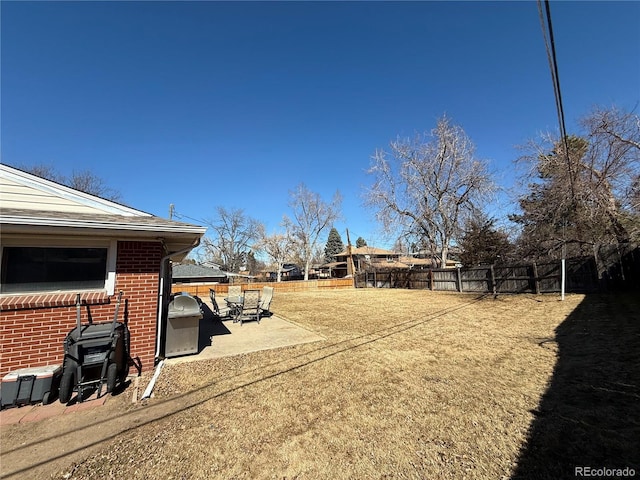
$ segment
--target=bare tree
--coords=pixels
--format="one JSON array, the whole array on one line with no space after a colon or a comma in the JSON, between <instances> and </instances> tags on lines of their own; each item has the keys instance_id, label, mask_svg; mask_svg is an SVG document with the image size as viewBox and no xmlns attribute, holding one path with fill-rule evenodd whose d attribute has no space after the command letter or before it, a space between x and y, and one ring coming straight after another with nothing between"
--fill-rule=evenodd
<instances>
[{"instance_id":1,"label":"bare tree","mask_svg":"<svg viewBox=\"0 0 640 480\"><path fill-rule=\"evenodd\" d=\"M114 201L119 201L121 197L120 193L108 186L103 179L99 177L89 170L77 171L74 170L71 176L64 183L70 187L80 191Z\"/></svg>"},{"instance_id":2,"label":"bare tree","mask_svg":"<svg viewBox=\"0 0 640 480\"><path fill-rule=\"evenodd\" d=\"M247 253L251 251L253 243L261 238L264 227L259 221L245 215L243 209L234 209L228 210L223 207L216 207L216 218L207 222L214 234L212 237L206 237L203 241L204 249L209 259L219 264L229 272L237 272L245 265Z\"/></svg>"},{"instance_id":3,"label":"bare tree","mask_svg":"<svg viewBox=\"0 0 640 480\"><path fill-rule=\"evenodd\" d=\"M630 188L629 200L631 213L636 215L640 215L640 175L635 177L635 178Z\"/></svg>"},{"instance_id":4,"label":"bare tree","mask_svg":"<svg viewBox=\"0 0 640 480\"><path fill-rule=\"evenodd\" d=\"M114 189L108 186L104 180L89 170L77 171L73 171L71 176L67 177L58 173L54 167L50 165L41 164L32 166L19 166L20 169L37 176L65 185L74 189L112 201L117 202L121 200L121 194Z\"/></svg>"},{"instance_id":5,"label":"bare tree","mask_svg":"<svg viewBox=\"0 0 640 480\"><path fill-rule=\"evenodd\" d=\"M335 193L330 204L323 201L319 194L310 191L302 182L290 195L289 205L293 211L293 219L285 218L285 222L292 233L292 237L295 241L305 266L304 280L308 280L309 272L314 257L320 249L318 243L323 232L332 226L335 221L339 219L341 212L341 205L342 199L339 192Z\"/></svg>"},{"instance_id":6,"label":"bare tree","mask_svg":"<svg viewBox=\"0 0 640 480\"><path fill-rule=\"evenodd\" d=\"M272 262L277 272L277 282L281 282L282 278L283 265L291 259L292 248L294 243L288 231L283 232L285 233L276 233L269 235L263 235L257 246L259 250L267 254L267 255Z\"/></svg>"},{"instance_id":7,"label":"bare tree","mask_svg":"<svg viewBox=\"0 0 640 480\"><path fill-rule=\"evenodd\" d=\"M18 168L28 173L30 173L39 177L59 183L64 184L66 180L64 176L60 175L56 170L54 166L45 164L40 164L31 166L22 165L18 166Z\"/></svg>"},{"instance_id":8,"label":"bare tree","mask_svg":"<svg viewBox=\"0 0 640 480\"><path fill-rule=\"evenodd\" d=\"M640 151L640 117L636 114L632 112L626 112L614 106L608 109L601 107L595 107L590 114L584 117L581 121L581 125L589 132L589 136L593 139L603 139L609 146L617 145L617 149L625 150L628 147L634 149L636 162ZM620 153L616 156L621 156Z\"/></svg>"},{"instance_id":9,"label":"bare tree","mask_svg":"<svg viewBox=\"0 0 640 480\"><path fill-rule=\"evenodd\" d=\"M620 202L620 210L623 216L636 207L638 182L640 182L640 117L632 112L626 112L614 107L607 109L596 107L591 113L581 119L581 125L586 132L590 147L584 167L590 171L595 180L594 187L598 188L605 184L609 191L606 201L611 207L612 196Z\"/></svg>"},{"instance_id":10,"label":"bare tree","mask_svg":"<svg viewBox=\"0 0 640 480\"><path fill-rule=\"evenodd\" d=\"M395 232L402 236L417 239L414 243L439 253L441 265L446 265L450 244L461 235L465 219L472 213L480 208L496 189L488 171L487 163L476 157L474 145L461 127L454 124L444 115L429 134L418 135L412 139L399 139L390 143L390 153L378 149L372 158L372 165L368 173L374 176L375 181L365 194L365 203L375 210L377 218L387 232Z\"/></svg>"}]
</instances>

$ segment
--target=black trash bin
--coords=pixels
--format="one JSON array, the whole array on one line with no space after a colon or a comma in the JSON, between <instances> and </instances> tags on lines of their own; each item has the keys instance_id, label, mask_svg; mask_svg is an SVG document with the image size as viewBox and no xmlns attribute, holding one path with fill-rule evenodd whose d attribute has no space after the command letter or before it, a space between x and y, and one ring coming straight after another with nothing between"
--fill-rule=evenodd
<instances>
[{"instance_id":1,"label":"black trash bin","mask_svg":"<svg viewBox=\"0 0 640 480\"><path fill-rule=\"evenodd\" d=\"M167 322L165 348L165 357L170 357L198 353L199 323L203 316L200 305L194 297L185 294L175 295L175 297L169 304L167 318Z\"/></svg>"}]
</instances>

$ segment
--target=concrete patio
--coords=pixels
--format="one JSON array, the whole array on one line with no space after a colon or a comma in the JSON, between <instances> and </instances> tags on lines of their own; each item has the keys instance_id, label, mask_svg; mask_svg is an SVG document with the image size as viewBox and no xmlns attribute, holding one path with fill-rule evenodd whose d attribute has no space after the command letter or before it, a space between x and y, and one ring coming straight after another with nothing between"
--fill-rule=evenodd
<instances>
[{"instance_id":1,"label":"concrete patio","mask_svg":"<svg viewBox=\"0 0 640 480\"><path fill-rule=\"evenodd\" d=\"M201 299L204 315L199 325L199 331L198 354L179 356L166 359L165 364L198 361L294 345L324 340L325 338L309 330L274 315L263 317L260 322L252 321L234 323L231 319L218 319L213 314L209 300Z\"/></svg>"}]
</instances>

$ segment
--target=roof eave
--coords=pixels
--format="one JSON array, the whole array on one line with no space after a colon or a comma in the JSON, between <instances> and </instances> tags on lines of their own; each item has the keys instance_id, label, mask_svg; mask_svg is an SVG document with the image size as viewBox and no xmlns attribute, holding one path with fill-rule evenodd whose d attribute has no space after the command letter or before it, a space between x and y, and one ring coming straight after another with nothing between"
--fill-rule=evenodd
<instances>
[{"instance_id":1,"label":"roof eave","mask_svg":"<svg viewBox=\"0 0 640 480\"><path fill-rule=\"evenodd\" d=\"M206 231L205 227L186 225L182 224L178 225L150 225L129 221L125 223L102 222L98 220L93 221L26 217L10 217L2 216L2 230L6 233L25 233L50 229L55 233L64 230L74 229L74 231L108 232L112 233L121 232L158 235L204 235Z\"/></svg>"}]
</instances>

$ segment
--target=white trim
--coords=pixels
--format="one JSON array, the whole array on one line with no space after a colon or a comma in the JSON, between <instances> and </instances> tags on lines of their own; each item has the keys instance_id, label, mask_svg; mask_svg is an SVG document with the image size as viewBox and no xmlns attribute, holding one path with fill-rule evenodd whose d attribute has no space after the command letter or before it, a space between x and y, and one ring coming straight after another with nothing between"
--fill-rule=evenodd
<instances>
[{"instance_id":1,"label":"white trim","mask_svg":"<svg viewBox=\"0 0 640 480\"><path fill-rule=\"evenodd\" d=\"M35 227L41 226L52 227L65 227L99 229L126 231L165 233L192 234L198 234L203 235L207 229L203 227L193 225L164 223L157 225L134 221L125 223L119 222L106 222L99 219L93 220L62 219L54 218L10 215L2 214L2 225L25 225Z\"/></svg>"},{"instance_id":2,"label":"white trim","mask_svg":"<svg viewBox=\"0 0 640 480\"><path fill-rule=\"evenodd\" d=\"M117 240L110 240L109 247L107 255L107 270L105 282L105 287L109 296L114 295L115 291L116 274L117 252Z\"/></svg>"}]
</instances>

